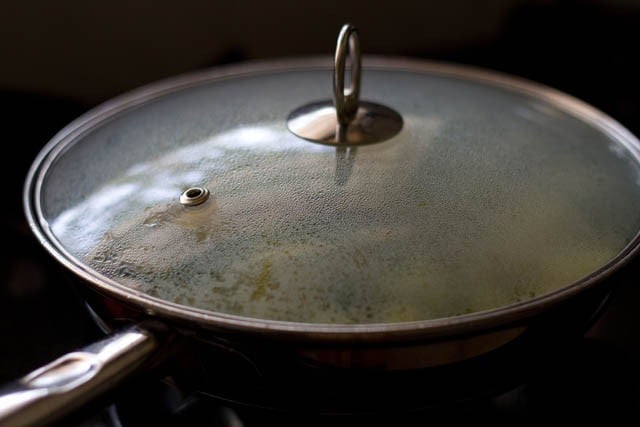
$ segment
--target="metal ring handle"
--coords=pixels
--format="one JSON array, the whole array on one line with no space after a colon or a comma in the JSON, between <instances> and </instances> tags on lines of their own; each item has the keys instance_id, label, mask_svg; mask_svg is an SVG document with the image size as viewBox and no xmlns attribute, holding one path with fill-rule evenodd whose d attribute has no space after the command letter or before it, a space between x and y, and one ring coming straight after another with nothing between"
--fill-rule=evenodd
<instances>
[{"instance_id":1,"label":"metal ring handle","mask_svg":"<svg viewBox=\"0 0 640 427\"><path fill-rule=\"evenodd\" d=\"M358 109L361 74L361 54L359 37L357 28L350 24L345 24L341 29L338 37L334 61L333 87L334 91L333 101L337 116L339 125L346 125L355 117ZM351 56L351 86L345 90L346 59L349 53Z\"/></svg>"}]
</instances>

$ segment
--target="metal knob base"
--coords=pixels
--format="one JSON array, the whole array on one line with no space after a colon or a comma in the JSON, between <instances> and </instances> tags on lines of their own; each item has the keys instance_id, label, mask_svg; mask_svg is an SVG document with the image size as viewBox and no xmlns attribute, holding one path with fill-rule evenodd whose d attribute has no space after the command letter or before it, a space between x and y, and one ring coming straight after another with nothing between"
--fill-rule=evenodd
<instances>
[{"instance_id":1,"label":"metal knob base","mask_svg":"<svg viewBox=\"0 0 640 427\"><path fill-rule=\"evenodd\" d=\"M379 104L364 101L359 103L355 116L347 125L339 125L336 110L332 101L328 100L306 105L295 110L288 116L287 123L289 130L298 136L307 140L324 144L335 145L346 145L369 144L387 140L399 133L403 125L402 117L392 109Z\"/></svg>"},{"instance_id":2,"label":"metal knob base","mask_svg":"<svg viewBox=\"0 0 640 427\"><path fill-rule=\"evenodd\" d=\"M359 100L361 76L361 56L360 43L357 30L352 24L344 24L338 37L334 61L333 84L333 100L322 101L309 104L294 110L287 119L287 126L292 133L307 140L324 144L343 145L368 144L388 140L399 133L403 125L402 117L395 111L383 105ZM349 55L351 59L351 85L345 88L346 63Z\"/></svg>"}]
</instances>

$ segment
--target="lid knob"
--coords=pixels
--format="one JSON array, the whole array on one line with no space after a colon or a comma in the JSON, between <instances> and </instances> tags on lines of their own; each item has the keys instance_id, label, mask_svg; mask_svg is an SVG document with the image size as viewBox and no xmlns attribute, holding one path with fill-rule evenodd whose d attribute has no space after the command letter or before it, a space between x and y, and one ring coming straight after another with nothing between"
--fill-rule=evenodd
<instances>
[{"instance_id":1,"label":"lid knob","mask_svg":"<svg viewBox=\"0 0 640 427\"><path fill-rule=\"evenodd\" d=\"M357 27L346 23L341 29L338 37L334 59L333 82L333 99L310 103L294 110L287 119L287 126L292 133L307 140L324 144L337 145L351 145L375 143L387 140L398 134L403 126L403 119L397 112L386 106L366 101L359 102L361 75L361 51ZM350 85L345 89L348 56L351 58Z\"/></svg>"}]
</instances>

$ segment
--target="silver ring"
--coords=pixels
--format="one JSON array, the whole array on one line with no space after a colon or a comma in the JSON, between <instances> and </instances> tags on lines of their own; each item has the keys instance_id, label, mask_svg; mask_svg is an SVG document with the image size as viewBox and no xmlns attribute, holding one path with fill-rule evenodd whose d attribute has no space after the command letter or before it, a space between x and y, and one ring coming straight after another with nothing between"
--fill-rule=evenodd
<instances>
[{"instance_id":1,"label":"silver ring","mask_svg":"<svg viewBox=\"0 0 640 427\"><path fill-rule=\"evenodd\" d=\"M358 109L360 87L361 73L361 54L359 37L357 28L350 24L345 24L341 29L338 37L334 61L333 87L334 91L333 99L339 125L346 125L355 117ZM351 56L351 86L345 90L346 59L349 53Z\"/></svg>"},{"instance_id":2,"label":"silver ring","mask_svg":"<svg viewBox=\"0 0 640 427\"><path fill-rule=\"evenodd\" d=\"M208 199L210 194L209 190L203 187L191 187L184 191L180 196L180 203L185 206L195 206L199 205L203 203Z\"/></svg>"}]
</instances>

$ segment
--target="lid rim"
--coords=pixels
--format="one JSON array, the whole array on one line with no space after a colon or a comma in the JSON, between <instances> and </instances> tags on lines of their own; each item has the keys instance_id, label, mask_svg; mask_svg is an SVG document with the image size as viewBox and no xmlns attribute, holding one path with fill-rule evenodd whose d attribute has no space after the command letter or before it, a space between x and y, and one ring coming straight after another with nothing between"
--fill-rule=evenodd
<instances>
[{"instance_id":1,"label":"lid rim","mask_svg":"<svg viewBox=\"0 0 640 427\"><path fill-rule=\"evenodd\" d=\"M195 322L200 326L239 331L277 334L300 339L308 338L335 341L361 340L365 337L388 341L410 336L428 337L492 327L525 319L549 308L603 281L629 261L638 251L640 244L640 230L618 255L589 275L549 293L522 302L461 316L408 322L369 324L317 324L260 319L222 313L180 305L154 297L124 286L100 274L67 252L51 231L44 215L41 202L43 180L52 163L84 133L120 114L163 95L212 81L216 81L248 75L290 71L298 69L331 69L331 58L313 57L302 59L279 61L259 61L204 70L163 80L140 88L110 100L84 114L61 130L41 151L35 159L26 178L23 195L25 213L30 227L40 242L54 258L90 284L110 296L134 305L148 312L175 320ZM528 95L555 105L563 111L599 129L629 150L636 161L640 162L640 141L617 121L593 107L571 96L537 83L479 68L414 59L365 56L366 68L433 74L463 78L490 84Z\"/></svg>"}]
</instances>

